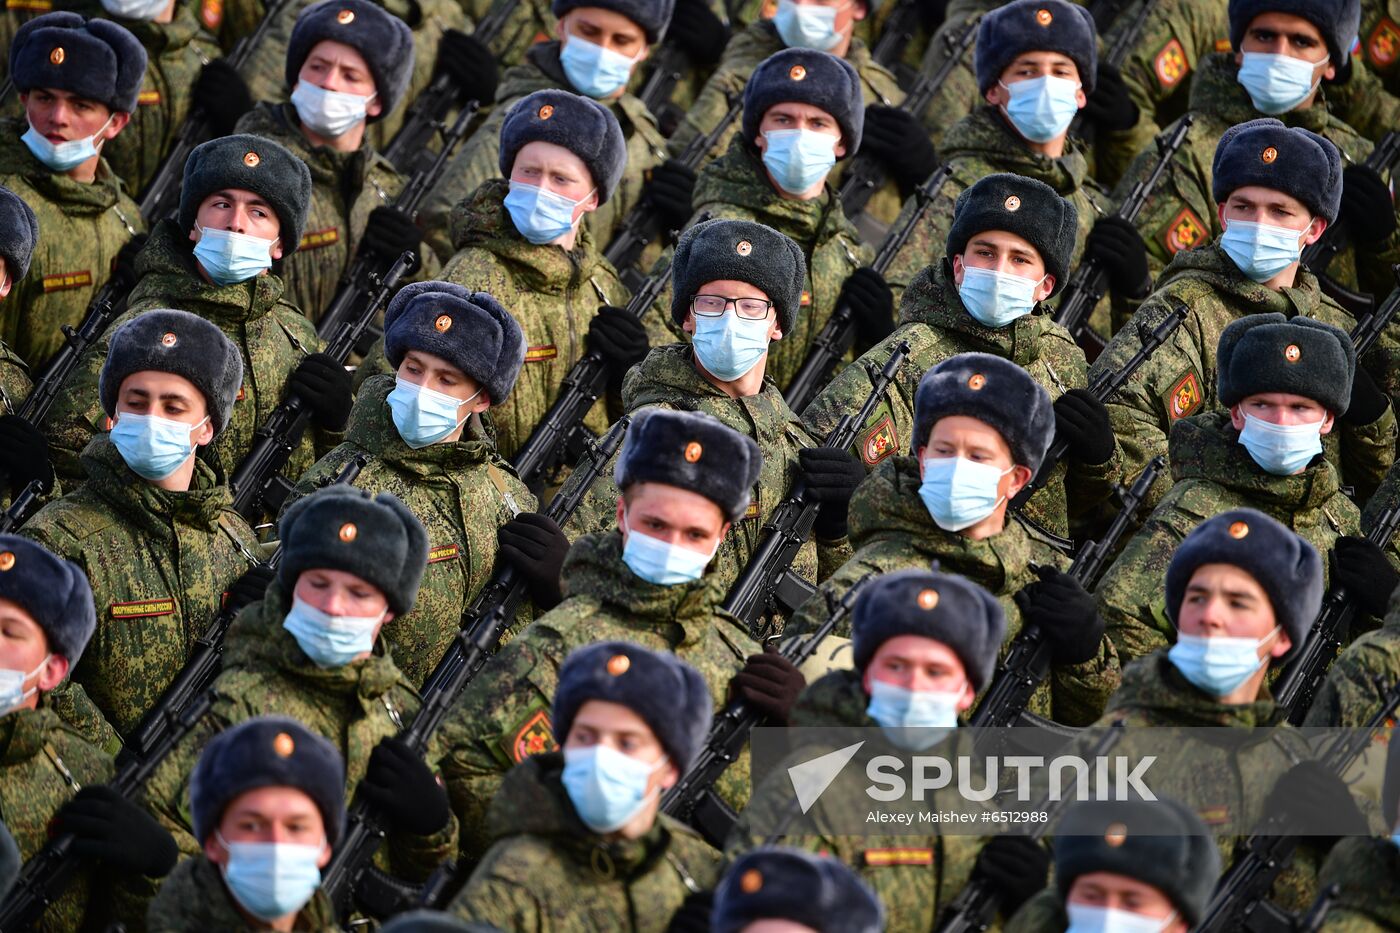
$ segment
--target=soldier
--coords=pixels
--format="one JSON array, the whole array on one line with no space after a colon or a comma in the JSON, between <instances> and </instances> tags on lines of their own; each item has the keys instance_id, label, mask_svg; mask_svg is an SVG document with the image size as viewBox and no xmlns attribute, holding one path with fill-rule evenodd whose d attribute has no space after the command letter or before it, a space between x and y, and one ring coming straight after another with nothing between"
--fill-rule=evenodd
<instances>
[{"instance_id":1,"label":"soldier","mask_svg":"<svg viewBox=\"0 0 1400 933\"><path fill-rule=\"evenodd\" d=\"M852 558L825 582L790 621L794 633L811 632L824 621L828 598L838 598L865 573L927 567L936 559L943 571L960 574L991 591L1006 612L1009 636L1016 636L1026 622L1038 625L1052 644L1053 668L1032 699L1030 710L1067 724L1084 725L1095 720L1119 681L1118 661L1088 592L1062 569L1069 565L1062 553L1008 512L1008 503L1039 469L1053 436L1054 414L1050 396L1024 370L1000 357L968 352L939 363L923 377L916 393L911 455L893 457L880 464L860 486L850 506Z\"/></svg>"},{"instance_id":2,"label":"soldier","mask_svg":"<svg viewBox=\"0 0 1400 933\"><path fill-rule=\"evenodd\" d=\"M39 480L46 494L53 490L55 477L47 450L47 439L37 428L17 416L17 412L32 388L29 370L22 360L0 339L0 407L5 413L0 416L0 473L4 474L8 485L0 488L8 491L12 499L33 480ZM36 217L32 209L12 191L0 185L0 300L7 298L18 281L26 277L39 234Z\"/></svg>"},{"instance_id":3,"label":"soldier","mask_svg":"<svg viewBox=\"0 0 1400 933\"><path fill-rule=\"evenodd\" d=\"M1400 805L1400 743L1390 742L1388 751L1383 790L1383 814L1389 834L1382 836L1341 839L1328 855L1319 872L1319 888L1337 884L1340 890L1320 929L1324 933L1382 933L1400 926L1400 845L1400 819L1396 816Z\"/></svg>"},{"instance_id":4,"label":"soldier","mask_svg":"<svg viewBox=\"0 0 1400 933\"><path fill-rule=\"evenodd\" d=\"M715 892L711 926L712 933L757 933L773 924L785 924L816 933L880 933L885 929L883 905L873 891L841 861L788 848L766 847L744 854L730 865Z\"/></svg>"},{"instance_id":5,"label":"soldier","mask_svg":"<svg viewBox=\"0 0 1400 933\"><path fill-rule=\"evenodd\" d=\"M652 651L628 642L604 641L571 651L560 668L550 713L561 740L561 751L535 755L510 770L487 815L487 830L496 839L448 909L458 916L516 930L563 931L580 929L663 930L691 892L711 889L719 879L720 856L686 825L659 813L660 795L677 782L704 745L713 718L711 692L699 671L665 651Z\"/></svg>"},{"instance_id":6,"label":"soldier","mask_svg":"<svg viewBox=\"0 0 1400 933\"><path fill-rule=\"evenodd\" d=\"M483 418L508 400L525 356L525 340L517 320L489 295L442 281L408 285L394 297L385 313L387 358L397 365L397 376L379 375L365 381L353 410L345 442L321 460L299 483L294 496L306 495L335 477L352 456L370 456L355 483L360 489L394 494L416 514L429 533L430 553L415 610L388 623L383 634L401 671L415 687L423 683L457 633L465 610L495 568L498 550L527 580L535 607L548 610L560 600L559 573L569 542L550 519L534 513L536 500L495 451Z\"/></svg>"},{"instance_id":7,"label":"soldier","mask_svg":"<svg viewBox=\"0 0 1400 933\"><path fill-rule=\"evenodd\" d=\"M1217 397L1229 412L1206 411L1173 423L1169 448L1174 483L1097 587L1100 612L1121 659L1134 659L1166 646L1172 633L1163 608L1162 579L1176 547L1201 521L1225 509L1253 507L1286 525L1324 554L1350 534L1356 552L1339 551L1334 557L1338 580L1368 588L1374 579L1365 575L1373 560L1386 565L1384 553L1360 537L1360 512L1341 490L1336 469L1322 454L1322 440L1348 411L1356 355L1346 332L1322 322L1270 313L1241 317L1224 328L1216 355L1218 376Z\"/></svg>"},{"instance_id":8,"label":"soldier","mask_svg":"<svg viewBox=\"0 0 1400 933\"><path fill-rule=\"evenodd\" d=\"M335 909L319 887L321 875L345 829L345 762L335 746L294 719L281 716L257 716L215 735L203 750L189 782L189 810L201 853L180 863L160 889L146 916L148 933L278 930L336 931Z\"/></svg>"},{"instance_id":9,"label":"soldier","mask_svg":"<svg viewBox=\"0 0 1400 933\"><path fill-rule=\"evenodd\" d=\"M99 150L122 131L136 108L147 55L133 35L118 25L101 19L86 23L76 13L64 12L37 17L18 29L9 53L10 74L26 113L22 119L8 118L0 129L5 151L0 182L22 198L40 218L45 235L29 263L35 274L20 284L5 307L2 340L33 368L43 365L62 344L61 324L77 325L97 291L107 280L123 246L145 228L138 209Z\"/></svg>"},{"instance_id":10,"label":"soldier","mask_svg":"<svg viewBox=\"0 0 1400 933\"><path fill-rule=\"evenodd\" d=\"M1054 829L1055 886L1040 893L1019 910L1006 927L1007 933L1064 933L1069 930L1152 930L1162 933L1187 933L1202 919L1220 872L1220 854L1209 831L1195 812L1173 800L1160 798L1154 802L1135 800L1092 800L1071 805Z\"/></svg>"},{"instance_id":11,"label":"soldier","mask_svg":"<svg viewBox=\"0 0 1400 933\"><path fill-rule=\"evenodd\" d=\"M1025 516L1058 536L1070 533L1066 484L1093 483L1101 474L1116 448L1105 408L1084 389L1087 366L1082 352L1043 303L1060 291L1067 279L1077 231L1076 208L1044 183L1015 175L995 174L981 179L958 195L943 260L926 265L903 296L900 328L839 373L804 412L804 419L818 437L830 431L842 416L857 410L871 390L871 381L898 342L907 341L912 348L886 398L863 427L856 446L868 470L898 451L902 438L911 437L914 395L921 376L937 363L963 352L987 352L1021 365L1055 399L1056 435L1070 443L1069 458L1075 469L1067 475L1065 465L1057 465L1044 489L1029 500Z\"/></svg>"}]
</instances>

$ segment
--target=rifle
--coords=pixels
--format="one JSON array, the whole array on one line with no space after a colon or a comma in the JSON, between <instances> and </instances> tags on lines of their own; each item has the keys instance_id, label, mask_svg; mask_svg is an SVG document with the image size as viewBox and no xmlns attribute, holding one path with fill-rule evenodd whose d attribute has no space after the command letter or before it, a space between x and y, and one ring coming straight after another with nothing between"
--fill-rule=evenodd
<instances>
[{"instance_id":1,"label":"rifle","mask_svg":"<svg viewBox=\"0 0 1400 933\"><path fill-rule=\"evenodd\" d=\"M671 100L678 83L693 66L691 58L679 44L668 37L651 55L651 71L639 95L641 101L663 129L663 134L669 136L682 115L680 110Z\"/></svg>"},{"instance_id":2,"label":"rifle","mask_svg":"<svg viewBox=\"0 0 1400 933\"><path fill-rule=\"evenodd\" d=\"M1131 21L1115 40L1100 61L1119 71L1128 55L1136 46L1139 38L1159 0L1144 0ZM1117 19L1128 0L1116 0L1105 5L1093 4L1091 13L1097 25L1097 33L1104 37ZM1084 115L1082 109L1073 119L1070 129L1072 135L1091 142L1091 134L1085 133Z\"/></svg>"},{"instance_id":3,"label":"rifle","mask_svg":"<svg viewBox=\"0 0 1400 933\"><path fill-rule=\"evenodd\" d=\"M1012 641L1000 671L969 722L972 727L1009 727L1016 724L1033 694L1050 670L1050 646L1039 626L1027 624ZM1087 590L1091 590L1101 570L1115 552L1119 541L1134 523L1136 513L1166 465L1165 457L1158 455L1151 460L1129 489L1118 489L1122 507L1101 539L1086 543L1077 554L1067 573Z\"/></svg>"},{"instance_id":4,"label":"rifle","mask_svg":"<svg viewBox=\"0 0 1400 933\"><path fill-rule=\"evenodd\" d=\"M791 572L792 562L811 534L819 509L818 503L808 500L806 483L799 480L786 498L777 505L763 529L763 538L728 593L722 608L745 623L751 633L757 635L763 615L771 611L793 610L815 591L811 585ZM872 390L857 413L843 415L823 444L824 448L846 450L854 443L857 433L883 398L910 349L908 342L901 341L892 351L884 366L873 380Z\"/></svg>"},{"instance_id":5,"label":"rifle","mask_svg":"<svg viewBox=\"0 0 1400 933\"><path fill-rule=\"evenodd\" d=\"M913 0L900 0L882 26L879 40L875 44L872 50L872 58L879 64L893 71L897 70L907 47L919 29L920 18L918 4Z\"/></svg>"},{"instance_id":6,"label":"rifle","mask_svg":"<svg viewBox=\"0 0 1400 933\"><path fill-rule=\"evenodd\" d=\"M26 521L30 510L43 493L43 486L40 480L36 479L30 481L13 501L8 509L0 517L0 534L7 534L11 533Z\"/></svg>"},{"instance_id":7,"label":"rifle","mask_svg":"<svg viewBox=\"0 0 1400 933\"><path fill-rule=\"evenodd\" d=\"M1351 337L1358 361L1368 352L1400 308L1400 286L1391 291L1379 307L1363 314L1351 331ZM1393 272L1400 283L1400 264L1392 265Z\"/></svg>"},{"instance_id":8,"label":"rifle","mask_svg":"<svg viewBox=\"0 0 1400 933\"><path fill-rule=\"evenodd\" d=\"M233 507L252 523L265 511L275 512L290 491L292 485L279 473L298 445L310 419L311 412L298 395L292 394L277 406L255 433L251 449L233 472L230 480L233 496ZM399 280L413 265L415 258L411 251L405 251L384 276L376 278L377 288L362 299L355 320L347 320L328 341L324 352L341 364L347 359L360 335L395 288Z\"/></svg>"},{"instance_id":9,"label":"rifle","mask_svg":"<svg viewBox=\"0 0 1400 933\"><path fill-rule=\"evenodd\" d=\"M785 391L785 399L792 412L801 414L828 382L837 365L853 341L854 315L849 304L840 304L813 340L807 356ZM915 209L906 223L888 233L870 267L883 275L927 213L952 171L949 165L943 164L915 191Z\"/></svg>"},{"instance_id":10,"label":"rifle","mask_svg":"<svg viewBox=\"0 0 1400 933\"><path fill-rule=\"evenodd\" d=\"M417 755L425 754L430 740L462 692L490 658L502 633L513 619L524 596L524 581L512 566L503 562L465 610L460 632L423 686L421 708L410 724L401 728L398 737ZM382 844L388 831L381 816L363 796L358 794L348 811L345 831L329 864L323 872L321 887L342 917L350 912L353 898L375 916L385 916L402 908L403 901L417 897L417 891L371 867L372 857ZM630 415L620 418L590 452L590 464L579 469L585 479L555 496L543 514L561 524L566 522L622 441L630 422Z\"/></svg>"},{"instance_id":11,"label":"rifle","mask_svg":"<svg viewBox=\"0 0 1400 933\"><path fill-rule=\"evenodd\" d=\"M116 288L110 281L98 291L83 320L76 330L69 324L62 325L61 329L65 339L62 347L50 360L41 378L33 387L16 413L35 427L40 426L85 351L99 340L115 316L115 305L118 297Z\"/></svg>"},{"instance_id":12,"label":"rifle","mask_svg":"<svg viewBox=\"0 0 1400 933\"><path fill-rule=\"evenodd\" d=\"M949 50L949 58L932 74L920 73L901 104L899 109L917 118L922 114L942 86L957 68L975 40L978 22L971 22L958 35L946 34L944 38ZM886 182L887 170L883 163L868 155L857 154L844 174L838 196L845 216L851 218L860 213L873 195Z\"/></svg>"},{"instance_id":13,"label":"rifle","mask_svg":"<svg viewBox=\"0 0 1400 933\"><path fill-rule=\"evenodd\" d=\"M1324 291L1353 313L1371 303L1366 296L1351 292L1325 276L1325 272L1335 257L1351 246L1351 232L1345 220L1340 217L1329 225L1317 241L1305 247L1301 254L1301 261L1318 279ZM1388 133L1361 164L1384 178L1400 160L1400 129Z\"/></svg>"}]
</instances>

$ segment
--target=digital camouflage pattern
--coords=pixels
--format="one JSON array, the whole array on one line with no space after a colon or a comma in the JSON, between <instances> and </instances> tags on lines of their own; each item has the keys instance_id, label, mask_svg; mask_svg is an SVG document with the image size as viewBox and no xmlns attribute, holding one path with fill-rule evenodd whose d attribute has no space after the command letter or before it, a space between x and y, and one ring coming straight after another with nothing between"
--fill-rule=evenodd
<instances>
[{"instance_id":1,"label":"digital camouflage pattern","mask_svg":"<svg viewBox=\"0 0 1400 933\"><path fill-rule=\"evenodd\" d=\"M16 413L32 388L32 383L28 368L22 359L0 340L0 407L6 413Z\"/></svg>"},{"instance_id":2,"label":"digital camouflage pattern","mask_svg":"<svg viewBox=\"0 0 1400 933\"><path fill-rule=\"evenodd\" d=\"M528 626L496 655L468 687L443 725L439 738L447 753L440 765L462 832L462 856L467 865L482 859L492 841L487 810L507 771L526 758L550 750L563 739L553 733L550 714L560 666L571 651L596 641L628 641L656 651L667 651L698 670L709 687L717 710L726 702L729 680L743 668L747 656L761 650L738 620L719 610L727 587L713 572L692 583L660 587L638 578L622 561L620 532L579 538L566 559L562 576L567 599ZM718 784L720 795L737 809L748 796L747 757L726 772Z\"/></svg>"},{"instance_id":3,"label":"digital camouflage pattern","mask_svg":"<svg viewBox=\"0 0 1400 933\"><path fill-rule=\"evenodd\" d=\"M233 933L257 933L270 927L250 924L238 907L224 882L219 867L200 855L180 861L166 879L151 904L146 919L146 933L200 933L217 930ZM334 909L324 892L318 888L308 903L298 912L295 929L312 933L338 933Z\"/></svg>"},{"instance_id":4,"label":"digital camouflage pattern","mask_svg":"<svg viewBox=\"0 0 1400 933\"><path fill-rule=\"evenodd\" d=\"M556 22L550 0L517 0L496 36L486 43L502 69L517 65L524 61L527 53L535 44L556 38ZM462 4L471 20L478 23L496 6L491 0L467 0ZM644 69L635 69L630 88L634 93L641 88L640 79L636 72Z\"/></svg>"},{"instance_id":5,"label":"digital camouflage pattern","mask_svg":"<svg viewBox=\"0 0 1400 933\"><path fill-rule=\"evenodd\" d=\"M1303 724L1307 726L1351 728L1361 728L1380 710L1384 699L1375 679L1380 677L1387 686L1400 680L1400 601L1396 592L1391 594L1387 613L1380 627L1357 636L1330 665L1324 681L1313 700Z\"/></svg>"},{"instance_id":6,"label":"digital camouflage pattern","mask_svg":"<svg viewBox=\"0 0 1400 933\"><path fill-rule=\"evenodd\" d=\"M547 753L531 757L511 770L486 814L486 830L495 841L448 909L462 919L489 923L504 930L530 930L539 933L571 933L606 929L653 933L666 933L673 915L693 890L712 890L719 880L721 856L688 827L662 814L640 838L609 840L584 826L562 785L563 753Z\"/></svg>"},{"instance_id":7,"label":"digital camouflage pattern","mask_svg":"<svg viewBox=\"0 0 1400 933\"><path fill-rule=\"evenodd\" d=\"M28 275L15 284L0 309L0 339L31 367L39 367L63 345L62 324L78 325L99 289L107 280L117 253L135 234L145 229L137 206L105 160L99 160L96 178L87 185L51 171L36 159L19 138L29 125L23 117L0 119L0 184L17 194L35 212L41 234L34 248Z\"/></svg>"},{"instance_id":8,"label":"digital camouflage pattern","mask_svg":"<svg viewBox=\"0 0 1400 933\"><path fill-rule=\"evenodd\" d=\"M1400 848L1389 838L1343 837L1333 848L1319 870L1318 887L1338 884L1341 890L1320 928L1323 933L1381 933L1400 929L1400 864Z\"/></svg>"},{"instance_id":9,"label":"digital camouflage pattern","mask_svg":"<svg viewBox=\"0 0 1400 933\"><path fill-rule=\"evenodd\" d=\"M352 411L345 442L325 456L302 478L282 509L331 481L357 453L371 457L353 484L358 488L375 494L386 492L397 496L423 524L428 535L429 557L413 611L386 622L381 634L407 681L419 688L459 631L465 609L497 567L497 529L511 519L517 511L536 511L536 499L496 453L475 418L468 421L462 440L437 443L415 450L403 441L393 423L386 398L397 382L393 376L378 375L365 382ZM520 612L521 625L534 615L527 603Z\"/></svg>"},{"instance_id":10,"label":"digital camouflage pattern","mask_svg":"<svg viewBox=\"0 0 1400 933\"><path fill-rule=\"evenodd\" d=\"M855 555L828 578L790 620L787 633L809 634L825 621L829 600L838 600L865 574L909 569L927 569L936 559L942 572L961 575L988 590L1001 604L1007 620L1006 646L1021 629L1023 619L1012 597L1024 587L1037 579L1034 564L1066 569L1069 562L1057 549L1010 517L1002 532L980 541L937 528L918 495L920 471L914 457L900 455L881 463L857 489L850 505L850 536ZM1110 641L1105 636L1095 657L1078 665L1055 665L1048 679L1037 688L1027 710L1069 725L1086 725L1097 719L1119 681L1118 657ZM838 637L850 637L849 622L832 632Z\"/></svg>"},{"instance_id":11,"label":"digital camouflage pattern","mask_svg":"<svg viewBox=\"0 0 1400 933\"><path fill-rule=\"evenodd\" d=\"M81 458L88 479L82 487L43 508L21 528L21 533L82 568L91 583L99 624L72 675L122 735L129 734L185 665L192 647L220 611L227 588L262 557L254 533L232 508L229 489L202 460L195 459L195 472L189 492L166 491L131 472L106 434L94 437Z\"/></svg>"},{"instance_id":12,"label":"digital camouflage pattern","mask_svg":"<svg viewBox=\"0 0 1400 933\"><path fill-rule=\"evenodd\" d=\"M1254 508L1280 521L1326 556L1340 535L1360 535L1360 512L1340 489L1336 469L1324 458L1317 458L1300 475L1276 476L1260 468L1242 445L1227 413L1213 410L1173 423L1169 448L1173 483L1143 526L1105 574L1096 590L1100 613L1121 659L1137 659L1166 646L1174 640L1175 628L1167 617L1164 592L1167 568L1178 545L1199 523L1221 512L1239 508ZM1324 561L1324 578L1330 571L1330 561Z\"/></svg>"}]
</instances>

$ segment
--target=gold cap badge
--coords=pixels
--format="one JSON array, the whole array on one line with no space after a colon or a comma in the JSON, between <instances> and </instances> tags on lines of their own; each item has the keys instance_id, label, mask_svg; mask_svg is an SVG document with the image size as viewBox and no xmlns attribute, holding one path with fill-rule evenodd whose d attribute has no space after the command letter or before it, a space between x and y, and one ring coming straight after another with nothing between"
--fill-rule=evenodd
<instances>
[{"instance_id":1,"label":"gold cap badge","mask_svg":"<svg viewBox=\"0 0 1400 933\"><path fill-rule=\"evenodd\" d=\"M807 69L801 65L795 65L790 69L789 74L790 78L794 81L803 81L807 75Z\"/></svg>"},{"instance_id":2,"label":"gold cap badge","mask_svg":"<svg viewBox=\"0 0 1400 933\"><path fill-rule=\"evenodd\" d=\"M695 463L701 458L703 451L702 445L696 441L691 441L686 446L684 450L684 459L690 463Z\"/></svg>"},{"instance_id":3,"label":"gold cap badge","mask_svg":"<svg viewBox=\"0 0 1400 933\"><path fill-rule=\"evenodd\" d=\"M538 117L542 120L547 120L551 118L554 112L554 106L546 104L541 107L538 112Z\"/></svg>"},{"instance_id":4,"label":"gold cap badge","mask_svg":"<svg viewBox=\"0 0 1400 933\"><path fill-rule=\"evenodd\" d=\"M352 542L357 538L358 530L355 524L351 523L345 523L339 528L338 536L340 540L347 543Z\"/></svg>"},{"instance_id":5,"label":"gold cap badge","mask_svg":"<svg viewBox=\"0 0 1400 933\"><path fill-rule=\"evenodd\" d=\"M974 391L979 391L985 386L986 380L983 374L978 373L971 376L967 383L970 389Z\"/></svg>"},{"instance_id":6,"label":"gold cap badge","mask_svg":"<svg viewBox=\"0 0 1400 933\"><path fill-rule=\"evenodd\" d=\"M1236 521L1230 525L1228 532L1230 536L1236 539L1242 539L1249 534L1249 527L1247 523L1243 521Z\"/></svg>"},{"instance_id":7,"label":"gold cap badge","mask_svg":"<svg viewBox=\"0 0 1400 933\"><path fill-rule=\"evenodd\" d=\"M10 551L6 551L0 554L0 572L4 571L8 571L14 567L16 560L15 554Z\"/></svg>"},{"instance_id":8,"label":"gold cap badge","mask_svg":"<svg viewBox=\"0 0 1400 933\"><path fill-rule=\"evenodd\" d=\"M744 872L740 879L740 888L743 893L750 894L758 892L763 887L763 877L761 872L757 869L751 869Z\"/></svg>"},{"instance_id":9,"label":"gold cap badge","mask_svg":"<svg viewBox=\"0 0 1400 933\"><path fill-rule=\"evenodd\" d=\"M1018 196L1012 195L1005 200L1004 205L1005 209L1010 212L1014 212L1018 210L1021 205L1021 200Z\"/></svg>"},{"instance_id":10,"label":"gold cap badge","mask_svg":"<svg viewBox=\"0 0 1400 933\"><path fill-rule=\"evenodd\" d=\"M1301 358L1301 350L1297 345L1291 344L1284 349L1283 354L1286 360L1291 363L1295 363Z\"/></svg>"},{"instance_id":11,"label":"gold cap badge","mask_svg":"<svg viewBox=\"0 0 1400 933\"><path fill-rule=\"evenodd\" d=\"M440 332L446 332L452 327L453 321L449 315L444 314L437 317L434 323L435 329Z\"/></svg>"},{"instance_id":12,"label":"gold cap badge","mask_svg":"<svg viewBox=\"0 0 1400 933\"><path fill-rule=\"evenodd\" d=\"M60 65L64 62L66 55L64 48L60 46L53 49L50 54L49 59L53 65Z\"/></svg>"},{"instance_id":13,"label":"gold cap badge","mask_svg":"<svg viewBox=\"0 0 1400 933\"><path fill-rule=\"evenodd\" d=\"M920 608L927 611L935 608L939 601L939 595L936 590L929 588L920 591L917 597L917 603Z\"/></svg>"},{"instance_id":14,"label":"gold cap badge","mask_svg":"<svg viewBox=\"0 0 1400 933\"><path fill-rule=\"evenodd\" d=\"M610 657L606 665L606 669L609 674L613 676L619 676L627 671L630 667L630 658L622 654L618 654Z\"/></svg>"},{"instance_id":15,"label":"gold cap badge","mask_svg":"<svg viewBox=\"0 0 1400 933\"><path fill-rule=\"evenodd\" d=\"M292 737L286 732L280 732L275 737L272 744L273 750L279 757L286 758L291 756L295 749L295 743Z\"/></svg>"},{"instance_id":16,"label":"gold cap badge","mask_svg":"<svg viewBox=\"0 0 1400 933\"><path fill-rule=\"evenodd\" d=\"M746 240L741 240L736 245L736 253L741 256L749 256L752 250L752 244Z\"/></svg>"},{"instance_id":17,"label":"gold cap badge","mask_svg":"<svg viewBox=\"0 0 1400 933\"><path fill-rule=\"evenodd\" d=\"M161 338L160 342L165 347L174 347L178 342L178 336L172 332L166 332Z\"/></svg>"},{"instance_id":18,"label":"gold cap badge","mask_svg":"<svg viewBox=\"0 0 1400 933\"><path fill-rule=\"evenodd\" d=\"M256 152L248 151L243 158L243 162L250 168L258 166L260 162L260 157Z\"/></svg>"},{"instance_id":19,"label":"gold cap badge","mask_svg":"<svg viewBox=\"0 0 1400 933\"><path fill-rule=\"evenodd\" d=\"M1127 834L1127 828L1125 824L1121 822L1116 822L1109 825L1106 830L1104 837L1105 843L1111 848L1117 848L1122 846L1126 840Z\"/></svg>"},{"instance_id":20,"label":"gold cap badge","mask_svg":"<svg viewBox=\"0 0 1400 933\"><path fill-rule=\"evenodd\" d=\"M1261 159L1264 163L1268 164L1272 163L1277 159L1278 153L1275 147L1270 146L1265 148L1261 154Z\"/></svg>"},{"instance_id":21,"label":"gold cap badge","mask_svg":"<svg viewBox=\"0 0 1400 933\"><path fill-rule=\"evenodd\" d=\"M354 21L355 17L355 13L351 10L347 9L343 9L338 12L336 19L339 24L347 25Z\"/></svg>"},{"instance_id":22,"label":"gold cap badge","mask_svg":"<svg viewBox=\"0 0 1400 933\"><path fill-rule=\"evenodd\" d=\"M1053 14L1047 9L1042 8L1036 12L1036 21L1042 26L1049 26L1053 21Z\"/></svg>"}]
</instances>

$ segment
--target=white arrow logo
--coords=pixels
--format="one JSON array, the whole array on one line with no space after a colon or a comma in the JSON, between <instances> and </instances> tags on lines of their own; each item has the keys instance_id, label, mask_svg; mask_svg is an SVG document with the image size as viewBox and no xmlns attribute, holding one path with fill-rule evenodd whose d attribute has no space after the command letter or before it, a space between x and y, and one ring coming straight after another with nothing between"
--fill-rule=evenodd
<instances>
[{"instance_id":1,"label":"white arrow logo","mask_svg":"<svg viewBox=\"0 0 1400 933\"><path fill-rule=\"evenodd\" d=\"M862 741L788 768L788 773L802 813L806 814L864 743Z\"/></svg>"}]
</instances>

